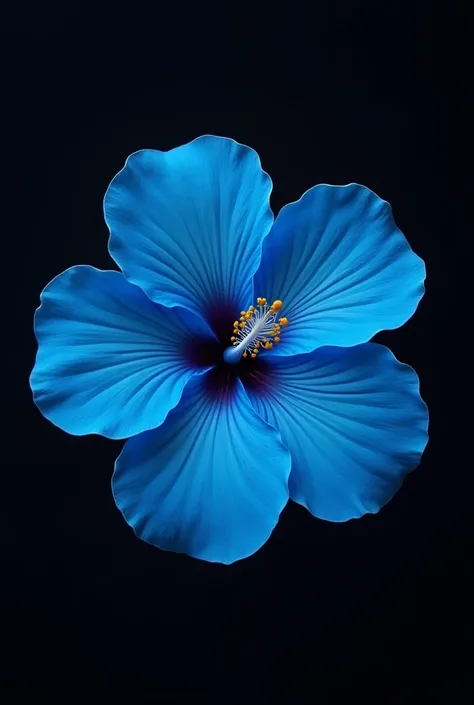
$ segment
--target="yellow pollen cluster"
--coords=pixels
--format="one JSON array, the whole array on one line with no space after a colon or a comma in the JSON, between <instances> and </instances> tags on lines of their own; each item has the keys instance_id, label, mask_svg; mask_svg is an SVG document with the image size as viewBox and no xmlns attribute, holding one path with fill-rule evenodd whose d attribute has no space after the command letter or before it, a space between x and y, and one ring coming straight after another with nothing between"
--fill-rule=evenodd
<instances>
[{"instance_id":1,"label":"yellow pollen cluster","mask_svg":"<svg viewBox=\"0 0 474 705\"><path fill-rule=\"evenodd\" d=\"M269 306L266 298L258 297L257 301L258 307L250 306L248 310L241 311L239 319L233 322L233 336L229 339L233 346L237 346L243 350L242 355L245 359L250 356L254 360L262 349L268 350L281 341L282 327L288 326L288 319L284 317L278 318L278 312L283 308L283 302L277 299Z\"/></svg>"}]
</instances>

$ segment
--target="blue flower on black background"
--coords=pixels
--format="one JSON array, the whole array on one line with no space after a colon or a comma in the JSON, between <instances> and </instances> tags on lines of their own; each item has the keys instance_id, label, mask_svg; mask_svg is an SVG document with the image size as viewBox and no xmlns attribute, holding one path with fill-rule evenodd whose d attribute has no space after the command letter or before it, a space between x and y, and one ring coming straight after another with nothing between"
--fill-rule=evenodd
<instances>
[{"instance_id":1,"label":"blue flower on black background","mask_svg":"<svg viewBox=\"0 0 474 705\"><path fill-rule=\"evenodd\" d=\"M110 231L109 251L123 273L80 266L69 268L46 286L34 319L39 348L31 379L35 402L45 417L72 435L97 434L116 439L129 438L116 463L112 486L116 503L138 536L160 548L186 553L206 560L230 563L253 553L266 541L289 497L307 507L317 517L340 522L377 510L391 498L407 473L417 466L427 441L428 412L420 397L418 377L411 368L398 362L386 347L366 342L378 331L400 327L414 312L424 291L425 267L394 223L389 205L365 187L319 185L306 192L298 202L285 206L275 220L269 206L271 182L254 151L229 139L205 136L168 152L144 150L132 154L108 188L103 206Z\"/></svg>"}]
</instances>

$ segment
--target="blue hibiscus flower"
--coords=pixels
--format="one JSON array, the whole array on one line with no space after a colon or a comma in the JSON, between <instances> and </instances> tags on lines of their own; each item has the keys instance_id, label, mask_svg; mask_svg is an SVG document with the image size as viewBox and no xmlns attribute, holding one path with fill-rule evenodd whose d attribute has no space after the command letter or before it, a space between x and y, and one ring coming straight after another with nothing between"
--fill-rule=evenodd
<instances>
[{"instance_id":1,"label":"blue hibiscus flower","mask_svg":"<svg viewBox=\"0 0 474 705\"><path fill-rule=\"evenodd\" d=\"M128 438L114 468L113 493L119 509L139 537L157 547L227 564L252 554L268 539L289 497L318 517L339 522L379 510L398 489L405 475L417 465L427 441L428 415L414 370L398 362L387 348L366 342L379 330L399 327L413 314L424 290L425 267L394 223L390 206L365 187L319 185L306 192L298 202L285 206L275 220L269 205L271 182L254 151L230 139L205 136L170 151L143 150L132 154L107 190L103 207L110 232L109 251L123 273L79 266L66 270L45 287L34 320L39 347L31 381L35 402L44 416L71 435L98 434L114 439Z\"/></svg>"}]
</instances>

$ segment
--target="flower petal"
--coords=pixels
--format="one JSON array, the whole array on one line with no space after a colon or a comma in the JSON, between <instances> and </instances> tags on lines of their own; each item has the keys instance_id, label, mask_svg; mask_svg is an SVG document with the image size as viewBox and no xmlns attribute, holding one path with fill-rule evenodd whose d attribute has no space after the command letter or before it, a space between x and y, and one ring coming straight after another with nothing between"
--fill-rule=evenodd
<instances>
[{"instance_id":1,"label":"flower petal","mask_svg":"<svg viewBox=\"0 0 474 705\"><path fill-rule=\"evenodd\" d=\"M109 251L130 282L140 286L154 301L166 306L181 305L209 320L209 309L214 303L229 309L231 317L241 308L251 303L252 285L251 281L260 261L262 241L271 228L273 216L269 206L271 179L261 168L259 157L253 150L230 139L212 136L203 136L183 146L164 152L153 150L142 150L131 155L122 169L111 182L104 200L105 218L110 230Z\"/></svg>"},{"instance_id":2,"label":"flower petal","mask_svg":"<svg viewBox=\"0 0 474 705\"><path fill-rule=\"evenodd\" d=\"M177 408L172 411L160 428L130 439L117 460L113 480L113 489L116 502L124 517L140 538L162 549L183 553L212 562L230 563L251 555L261 547L269 537L288 498L288 478L290 470L290 457L276 430L264 422L253 410L240 382L228 390L212 391L212 373L194 377L189 383Z\"/></svg>"},{"instance_id":3,"label":"flower petal","mask_svg":"<svg viewBox=\"0 0 474 705\"><path fill-rule=\"evenodd\" d=\"M292 470L290 478L290 497L306 507L317 517L334 521L343 521L378 511L396 492L406 475L418 465L427 441L428 411L419 394L419 381L413 369L398 362L387 348L374 344L366 344L347 349L325 347L312 353L288 358L268 357L265 369L259 373L258 383L247 391L254 407L263 418L278 429L292 456Z\"/></svg>"},{"instance_id":4,"label":"flower petal","mask_svg":"<svg viewBox=\"0 0 474 705\"><path fill-rule=\"evenodd\" d=\"M412 316L424 292L425 267L423 262L411 249L406 239L394 222L390 205L363 186L352 184L345 186L318 185L306 192L299 201L283 208L264 243L261 264L255 278L254 287L256 295L284 300L284 311L290 322L280 345L271 354L288 355L308 352L325 345L350 346L365 342L380 330L398 328Z\"/></svg>"},{"instance_id":5,"label":"flower petal","mask_svg":"<svg viewBox=\"0 0 474 705\"><path fill-rule=\"evenodd\" d=\"M212 334L205 324L182 309L166 309L154 303L138 288L129 283L120 272L98 270L88 266L77 266L69 269L51 281L42 292L40 305L35 316L35 331L39 345L36 361L30 380L35 402L44 416L62 429L74 435L96 433L111 438L125 438L160 425L171 408L176 405L189 378L198 370L185 357L186 342L193 334L211 338Z\"/></svg>"}]
</instances>

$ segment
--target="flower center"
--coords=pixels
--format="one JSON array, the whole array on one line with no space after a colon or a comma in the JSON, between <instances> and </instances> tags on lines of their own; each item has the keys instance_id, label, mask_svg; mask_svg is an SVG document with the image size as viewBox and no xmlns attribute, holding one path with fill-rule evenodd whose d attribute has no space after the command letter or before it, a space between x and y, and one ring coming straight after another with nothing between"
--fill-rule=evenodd
<instances>
[{"instance_id":1,"label":"flower center","mask_svg":"<svg viewBox=\"0 0 474 705\"><path fill-rule=\"evenodd\" d=\"M224 360L230 364L237 364L241 357L247 357L256 358L261 350L268 350L281 341L281 328L289 325L286 317L278 318L279 312L283 306L283 301L277 300L270 306L265 298L258 297L257 301L258 307L252 306L246 311L241 311L239 320L234 321L233 335L230 339L232 346L224 350Z\"/></svg>"}]
</instances>

